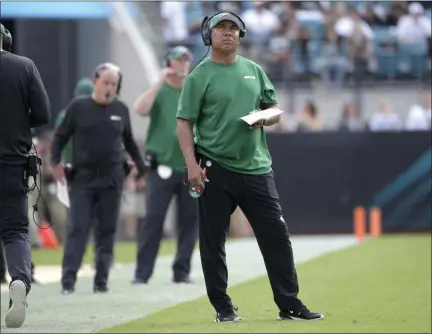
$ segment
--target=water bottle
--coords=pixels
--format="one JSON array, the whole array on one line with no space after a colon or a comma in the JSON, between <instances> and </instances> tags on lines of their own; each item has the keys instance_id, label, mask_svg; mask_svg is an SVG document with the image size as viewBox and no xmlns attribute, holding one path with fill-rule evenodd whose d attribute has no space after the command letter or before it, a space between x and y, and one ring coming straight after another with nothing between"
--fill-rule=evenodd
<instances>
[{"instance_id":1,"label":"water bottle","mask_svg":"<svg viewBox=\"0 0 432 334\"><path fill-rule=\"evenodd\" d=\"M199 198L202 194L204 192L205 186L205 182L203 181L201 181L201 187L195 187L191 185L189 187L189 193L192 198Z\"/></svg>"},{"instance_id":2,"label":"water bottle","mask_svg":"<svg viewBox=\"0 0 432 334\"><path fill-rule=\"evenodd\" d=\"M192 198L198 198L203 194L205 187L205 181L204 181L206 177L206 169L204 169L202 174L201 181L201 187L195 187L190 184L189 189L189 193Z\"/></svg>"}]
</instances>

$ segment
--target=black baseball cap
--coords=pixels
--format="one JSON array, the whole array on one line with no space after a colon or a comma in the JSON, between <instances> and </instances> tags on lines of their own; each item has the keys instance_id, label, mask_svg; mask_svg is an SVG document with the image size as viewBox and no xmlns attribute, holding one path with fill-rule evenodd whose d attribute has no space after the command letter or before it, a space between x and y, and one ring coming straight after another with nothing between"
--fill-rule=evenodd
<instances>
[{"instance_id":1,"label":"black baseball cap","mask_svg":"<svg viewBox=\"0 0 432 334\"><path fill-rule=\"evenodd\" d=\"M234 15L228 12L224 12L216 15L210 20L209 27L211 29L215 27L218 24L223 21L230 21L234 23L239 29L244 29L243 25L237 16Z\"/></svg>"}]
</instances>

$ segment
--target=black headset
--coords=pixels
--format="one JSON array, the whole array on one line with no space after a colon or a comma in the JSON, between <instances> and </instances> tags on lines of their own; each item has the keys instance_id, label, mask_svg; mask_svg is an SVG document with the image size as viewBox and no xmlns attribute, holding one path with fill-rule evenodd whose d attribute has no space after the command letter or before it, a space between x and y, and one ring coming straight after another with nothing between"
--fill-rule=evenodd
<instances>
[{"instance_id":1,"label":"black headset","mask_svg":"<svg viewBox=\"0 0 432 334\"><path fill-rule=\"evenodd\" d=\"M164 61L165 68L166 67L170 67L171 65L171 63L170 50L165 54Z\"/></svg>"},{"instance_id":2,"label":"black headset","mask_svg":"<svg viewBox=\"0 0 432 334\"><path fill-rule=\"evenodd\" d=\"M118 85L116 93L118 95L120 94L123 76L119 68L115 65L111 63L105 63L98 65L95 70L93 77L97 79L98 78L100 77L100 74L103 70L111 68L113 69L117 69L117 70L119 77Z\"/></svg>"},{"instance_id":3,"label":"black headset","mask_svg":"<svg viewBox=\"0 0 432 334\"><path fill-rule=\"evenodd\" d=\"M5 28L5 31L3 37L3 48L5 51L12 52L12 36L10 32L10 31Z\"/></svg>"},{"instance_id":4,"label":"black headset","mask_svg":"<svg viewBox=\"0 0 432 334\"><path fill-rule=\"evenodd\" d=\"M211 38L211 30L209 25L211 21L212 18L218 15L223 13L227 13L232 15L236 17L240 22L242 25L242 27L238 27L240 31L240 35L239 33L240 38L244 38L246 34L246 25L239 15L233 12L219 12L209 17L208 16L204 17L204 18L201 25L201 35L205 46L211 46L212 43Z\"/></svg>"}]
</instances>

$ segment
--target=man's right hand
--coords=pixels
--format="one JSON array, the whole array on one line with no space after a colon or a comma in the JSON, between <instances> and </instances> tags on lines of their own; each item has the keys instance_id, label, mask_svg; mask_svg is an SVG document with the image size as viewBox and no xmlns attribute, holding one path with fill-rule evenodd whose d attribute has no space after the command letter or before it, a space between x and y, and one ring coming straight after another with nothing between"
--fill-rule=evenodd
<instances>
[{"instance_id":1,"label":"man's right hand","mask_svg":"<svg viewBox=\"0 0 432 334\"><path fill-rule=\"evenodd\" d=\"M63 182L65 179L65 177L63 165L59 164L52 166L52 171L53 177L56 181Z\"/></svg>"},{"instance_id":2,"label":"man's right hand","mask_svg":"<svg viewBox=\"0 0 432 334\"><path fill-rule=\"evenodd\" d=\"M205 169L204 170L200 167L198 163L191 164L193 165L187 167L188 171L188 180L191 185L192 186L201 188L202 184L203 179L204 181L205 182L209 182L209 181L206 176Z\"/></svg>"},{"instance_id":3,"label":"man's right hand","mask_svg":"<svg viewBox=\"0 0 432 334\"><path fill-rule=\"evenodd\" d=\"M165 68L163 68L160 73L160 79L161 81L165 81L169 75L175 75L177 73L173 68L167 67Z\"/></svg>"}]
</instances>

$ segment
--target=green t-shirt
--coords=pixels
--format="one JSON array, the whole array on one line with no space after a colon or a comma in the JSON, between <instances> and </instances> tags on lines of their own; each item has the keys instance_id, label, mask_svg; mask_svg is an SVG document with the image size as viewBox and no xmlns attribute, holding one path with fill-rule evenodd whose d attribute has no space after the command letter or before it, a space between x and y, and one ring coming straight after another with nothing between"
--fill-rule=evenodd
<instances>
[{"instance_id":1,"label":"green t-shirt","mask_svg":"<svg viewBox=\"0 0 432 334\"><path fill-rule=\"evenodd\" d=\"M156 154L156 160L158 164L166 165L177 171L184 171L185 164L178 140L177 131L177 123L175 115L179 97L181 90L165 83L160 89L150 112L150 123L147 135L146 144L146 149L152 151Z\"/></svg>"},{"instance_id":2,"label":"green t-shirt","mask_svg":"<svg viewBox=\"0 0 432 334\"><path fill-rule=\"evenodd\" d=\"M72 165L72 139L70 139L63 149L62 156L63 163L71 163ZM61 123L65 115L65 110L61 110L58 114L56 119L55 122L55 127L57 128Z\"/></svg>"},{"instance_id":3,"label":"green t-shirt","mask_svg":"<svg viewBox=\"0 0 432 334\"><path fill-rule=\"evenodd\" d=\"M177 117L195 122L195 142L198 152L209 157L225 168L238 173L259 175L270 172L272 162L267 145L264 130L260 129L250 130L248 124L239 119L254 110L260 110L260 103L277 104L276 94L274 88L263 69L255 63L239 55L236 62L230 65L215 63L209 58L203 61L185 80L177 111Z\"/></svg>"}]
</instances>

